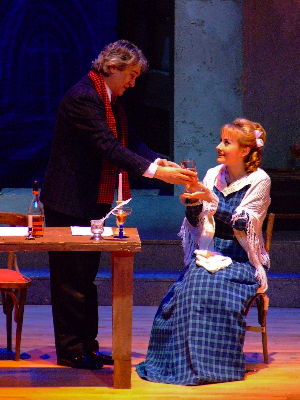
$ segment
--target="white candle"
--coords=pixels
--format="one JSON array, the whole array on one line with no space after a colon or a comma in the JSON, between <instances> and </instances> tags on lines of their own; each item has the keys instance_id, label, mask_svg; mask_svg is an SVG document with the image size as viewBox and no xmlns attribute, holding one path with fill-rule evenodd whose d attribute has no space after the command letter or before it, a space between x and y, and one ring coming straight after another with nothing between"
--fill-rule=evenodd
<instances>
[{"instance_id":1,"label":"white candle","mask_svg":"<svg viewBox=\"0 0 300 400\"><path fill-rule=\"evenodd\" d=\"M122 173L119 173L119 178L118 193L118 201L122 201L123 200L122 191Z\"/></svg>"}]
</instances>

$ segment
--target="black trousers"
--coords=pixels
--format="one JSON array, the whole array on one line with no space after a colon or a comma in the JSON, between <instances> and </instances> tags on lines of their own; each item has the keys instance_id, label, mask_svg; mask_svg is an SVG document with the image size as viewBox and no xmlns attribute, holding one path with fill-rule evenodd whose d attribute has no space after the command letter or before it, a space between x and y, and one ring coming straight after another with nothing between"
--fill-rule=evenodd
<instances>
[{"instance_id":1,"label":"black trousers","mask_svg":"<svg viewBox=\"0 0 300 400\"><path fill-rule=\"evenodd\" d=\"M78 252L49 252L50 279L52 310L57 358L69 358L100 349L96 339L98 332L98 314L97 289L94 283L99 266L100 256L100 252ZM90 226L90 220L65 215L45 207L45 214L46 226ZM106 204L100 204L97 213L91 219L101 218L107 214L111 207Z\"/></svg>"}]
</instances>

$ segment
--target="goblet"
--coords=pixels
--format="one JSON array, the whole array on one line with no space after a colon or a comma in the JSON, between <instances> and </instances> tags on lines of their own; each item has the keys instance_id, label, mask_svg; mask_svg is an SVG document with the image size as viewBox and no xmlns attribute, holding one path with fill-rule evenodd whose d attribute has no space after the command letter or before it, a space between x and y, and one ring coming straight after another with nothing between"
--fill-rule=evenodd
<instances>
[{"instance_id":1,"label":"goblet","mask_svg":"<svg viewBox=\"0 0 300 400\"><path fill-rule=\"evenodd\" d=\"M196 171L196 161L192 159L186 159L181 162L181 167L189 170L197 172Z\"/></svg>"},{"instance_id":2,"label":"goblet","mask_svg":"<svg viewBox=\"0 0 300 400\"><path fill-rule=\"evenodd\" d=\"M181 162L181 167L195 172L197 171L196 168L196 161L192 159L186 159ZM186 193L190 193L190 189L188 183L186 186L185 184L184 192Z\"/></svg>"},{"instance_id":3,"label":"goblet","mask_svg":"<svg viewBox=\"0 0 300 400\"><path fill-rule=\"evenodd\" d=\"M102 238L102 236L101 236L104 230L104 219L99 219L97 220L91 220L91 231L92 233L91 240L101 240Z\"/></svg>"},{"instance_id":4,"label":"goblet","mask_svg":"<svg viewBox=\"0 0 300 400\"><path fill-rule=\"evenodd\" d=\"M124 206L113 211L113 215L117 216L116 217L116 222L119 229L119 230L118 234L113 237L121 238L125 238L128 236L125 236L124 231L124 225L126 221L128 214L129 216L132 212L132 210L130 207Z\"/></svg>"}]
</instances>

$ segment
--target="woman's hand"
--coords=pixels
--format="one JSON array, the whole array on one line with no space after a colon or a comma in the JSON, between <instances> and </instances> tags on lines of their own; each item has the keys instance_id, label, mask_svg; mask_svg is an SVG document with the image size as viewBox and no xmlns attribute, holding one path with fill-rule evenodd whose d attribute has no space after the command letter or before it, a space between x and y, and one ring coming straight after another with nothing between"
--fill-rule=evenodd
<instances>
[{"instance_id":1,"label":"woman's hand","mask_svg":"<svg viewBox=\"0 0 300 400\"><path fill-rule=\"evenodd\" d=\"M188 183L184 186L186 186L187 193L201 192L202 191L201 187L204 185L199 181L197 175L194 180L192 182Z\"/></svg>"},{"instance_id":2,"label":"woman's hand","mask_svg":"<svg viewBox=\"0 0 300 400\"><path fill-rule=\"evenodd\" d=\"M187 199L190 199L192 202L196 200L200 200L210 202L212 202L213 198L213 194L210 189L209 189L199 181L196 182L188 185L188 190L193 192L192 193L188 193L186 192L179 196L181 200Z\"/></svg>"}]
</instances>

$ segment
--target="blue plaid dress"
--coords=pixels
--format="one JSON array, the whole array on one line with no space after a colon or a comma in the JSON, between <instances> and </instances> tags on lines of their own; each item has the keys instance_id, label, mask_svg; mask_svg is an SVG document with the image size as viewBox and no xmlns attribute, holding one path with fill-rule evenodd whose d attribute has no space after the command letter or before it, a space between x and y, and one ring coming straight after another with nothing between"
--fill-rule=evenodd
<instances>
[{"instance_id":1,"label":"blue plaid dress","mask_svg":"<svg viewBox=\"0 0 300 400\"><path fill-rule=\"evenodd\" d=\"M245 187L225 197L214 187L214 191L219 198L219 206L215 215L216 227L214 242L216 250L232 258L233 262L229 267L212 274L205 269L196 265L194 259L181 275L176 283L171 286L162 301L154 319L146 360L136 366L139 376L150 381L186 385L194 385L239 380L243 379L245 372L245 365L243 351L245 332L245 319L243 312L250 297L254 295L259 285L255 277L255 268L249 263L246 253L234 237L231 222L232 213L239 204L249 186ZM199 216L199 210L195 207L187 207L189 221L193 224L193 209ZM233 227L242 230L246 227L247 215Z\"/></svg>"}]
</instances>

